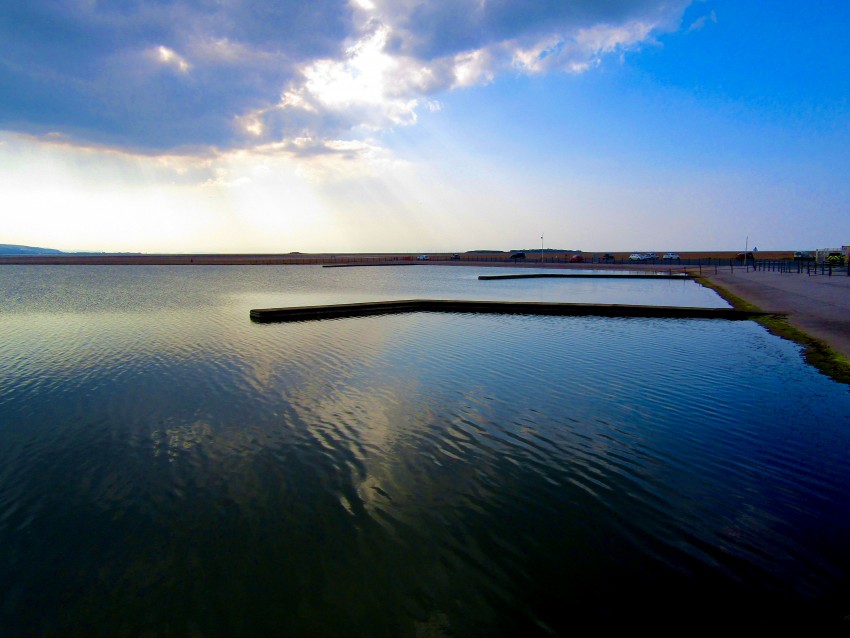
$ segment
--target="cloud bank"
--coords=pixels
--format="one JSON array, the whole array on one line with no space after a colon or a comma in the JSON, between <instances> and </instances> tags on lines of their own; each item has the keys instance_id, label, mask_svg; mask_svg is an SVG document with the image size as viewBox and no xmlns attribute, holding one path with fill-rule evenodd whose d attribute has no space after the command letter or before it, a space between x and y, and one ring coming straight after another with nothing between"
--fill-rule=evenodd
<instances>
[{"instance_id":1,"label":"cloud bank","mask_svg":"<svg viewBox=\"0 0 850 638\"><path fill-rule=\"evenodd\" d=\"M514 0L236 0L112 0L31 0L0 6L0 129L33 135L61 135L72 143L98 145L137 152L198 154L215 150L269 148L296 155L328 153L357 154L358 141L383 128L414 124L419 111L438 109L440 93L490 81L503 73L585 72L605 58L653 43L657 34L678 29L688 0L539 0L531 3Z\"/></svg>"}]
</instances>

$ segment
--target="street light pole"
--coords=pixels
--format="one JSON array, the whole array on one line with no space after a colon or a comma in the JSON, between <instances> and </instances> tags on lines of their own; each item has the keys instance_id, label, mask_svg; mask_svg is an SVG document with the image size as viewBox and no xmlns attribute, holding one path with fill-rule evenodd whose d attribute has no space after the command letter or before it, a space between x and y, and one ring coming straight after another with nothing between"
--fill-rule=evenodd
<instances>
[{"instance_id":1,"label":"street light pole","mask_svg":"<svg viewBox=\"0 0 850 638\"><path fill-rule=\"evenodd\" d=\"M541 235L541 267L543 264L543 252L544 250L543 245L544 247L543 240L543 232Z\"/></svg>"}]
</instances>

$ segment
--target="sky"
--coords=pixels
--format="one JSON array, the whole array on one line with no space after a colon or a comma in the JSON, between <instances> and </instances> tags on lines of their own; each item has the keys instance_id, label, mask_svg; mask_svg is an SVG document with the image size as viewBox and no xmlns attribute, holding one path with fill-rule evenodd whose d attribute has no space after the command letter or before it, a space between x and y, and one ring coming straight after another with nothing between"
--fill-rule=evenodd
<instances>
[{"instance_id":1,"label":"sky","mask_svg":"<svg viewBox=\"0 0 850 638\"><path fill-rule=\"evenodd\" d=\"M734 2L730 0L110 0L32 0L0 3L0 243L79 251L163 253L241 253L452 252L541 248L593 251L811 250L850 244L850 4L846 0L801 2Z\"/></svg>"}]
</instances>

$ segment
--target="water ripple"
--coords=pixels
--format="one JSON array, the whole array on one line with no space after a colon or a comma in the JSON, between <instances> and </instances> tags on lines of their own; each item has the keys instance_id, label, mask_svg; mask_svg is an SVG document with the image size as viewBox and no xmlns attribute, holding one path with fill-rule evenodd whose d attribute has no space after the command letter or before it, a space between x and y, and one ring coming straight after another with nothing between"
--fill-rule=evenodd
<instances>
[{"instance_id":1,"label":"water ripple","mask_svg":"<svg viewBox=\"0 0 850 638\"><path fill-rule=\"evenodd\" d=\"M85 624L112 635L173 634L397 636L431 631L462 635L565 635L587 619L604 628L625 617L638 624L652 620L660 600L680 618L702 614L707 603L720 607L716 620L751 619L773 606L802 615L812 600L837 612L850 574L848 481L848 393L803 364L799 350L752 323L703 320L414 314L292 324L251 324L245 308L281 305L290 300L403 294L400 299L452 291L445 268L428 281L417 267L404 276L412 287L400 291L386 273L336 275L306 270L302 282L285 270L135 271L110 294L118 312L96 298L104 287L66 271L46 275L51 293L29 314L19 299L0 320L0 539L6 549L0 579L14 583L0 611L0 629L19 629L18 635L72 635ZM582 290L546 282L525 289L531 297L570 296ZM64 314L46 312L61 300L63 282L85 289L86 304L67 300ZM474 276L454 291L475 298ZM168 281L173 293L156 292L156 281Z\"/></svg>"}]
</instances>

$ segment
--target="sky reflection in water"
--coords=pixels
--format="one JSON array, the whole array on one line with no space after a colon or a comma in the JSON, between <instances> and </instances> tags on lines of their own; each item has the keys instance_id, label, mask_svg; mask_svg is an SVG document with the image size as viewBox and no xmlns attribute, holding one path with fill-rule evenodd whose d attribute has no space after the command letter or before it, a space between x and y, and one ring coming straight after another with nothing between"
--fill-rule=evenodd
<instances>
[{"instance_id":1,"label":"sky reflection in water","mask_svg":"<svg viewBox=\"0 0 850 638\"><path fill-rule=\"evenodd\" d=\"M802 362L798 347L770 335L755 323L728 321L414 314L286 324L252 324L249 308L390 298L511 298L628 303L635 293L667 305L726 305L693 282L478 281L475 268L418 267L341 269L254 267L16 267L0 270L6 305L0 319L0 539L5 550L0 576L7 592L0 616L4 635L190 635L545 635L567 635L579 621L612 627L700 621L702 627L731 620L753 627L769 618L835 626L846 613L850 498L846 496L849 392Z\"/></svg>"}]
</instances>

